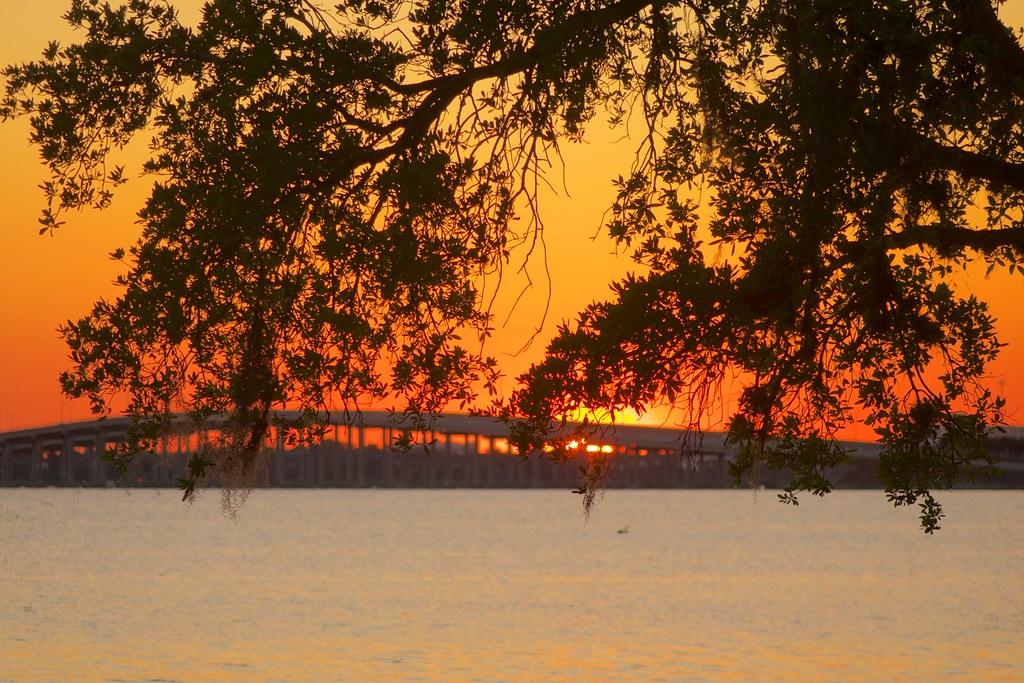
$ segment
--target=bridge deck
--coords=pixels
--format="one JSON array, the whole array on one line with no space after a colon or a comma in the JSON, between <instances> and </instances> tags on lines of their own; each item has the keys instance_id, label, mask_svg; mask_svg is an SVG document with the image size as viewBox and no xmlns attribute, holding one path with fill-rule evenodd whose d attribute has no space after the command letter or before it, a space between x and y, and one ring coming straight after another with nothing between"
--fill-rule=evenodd
<instances>
[{"instance_id":1,"label":"bridge deck","mask_svg":"<svg viewBox=\"0 0 1024 683\"><path fill-rule=\"evenodd\" d=\"M723 487L733 484L728 472L730 456L723 434L688 435L676 429L629 425L600 428L569 462L555 463L543 457L520 458L510 452L507 426L488 417L442 414L431 425L432 445L398 453L390 447L405 429L387 412L365 412L346 419L334 417L321 444L307 448L287 448L280 441L268 450L267 464L256 486L362 487L573 487L580 482L579 466L589 458L602 457L609 461L608 487ZM188 457L199 448L205 436L190 429L183 418L175 420L176 427L162 439L158 452L139 454L123 477L102 454L125 439L130 420L119 416L111 419L45 426L0 434L0 486L175 486L187 470ZM879 448L876 444L845 442L850 459L829 473L837 487L877 487L874 473ZM1005 441L998 443L1005 460L1006 479L982 485L1024 487L1024 439L1017 439L1015 449ZM785 485L788 473L767 471L755 482L770 487Z\"/></svg>"}]
</instances>

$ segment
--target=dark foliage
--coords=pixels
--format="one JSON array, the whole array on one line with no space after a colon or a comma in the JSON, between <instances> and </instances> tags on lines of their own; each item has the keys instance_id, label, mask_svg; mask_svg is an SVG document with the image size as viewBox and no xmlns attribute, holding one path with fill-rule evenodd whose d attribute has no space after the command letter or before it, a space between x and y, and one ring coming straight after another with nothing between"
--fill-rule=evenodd
<instances>
[{"instance_id":1,"label":"dark foliage","mask_svg":"<svg viewBox=\"0 0 1024 683\"><path fill-rule=\"evenodd\" d=\"M517 393L501 405L523 452L566 447L551 431L567 415L647 409L661 401L679 407L699 429L723 382L735 377L745 387L729 424L738 481L763 465L795 473L783 500L795 502L798 491L828 492L827 468L844 457L833 436L854 418L874 426L884 447L879 471L895 504L920 504L925 530L936 529L942 512L930 492L989 467L981 442L1003 407L978 381L999 347L986 305L954 287L954 272L977 260L1015 271L1022 248L1024 50L989 0L688 0L353 1L330 8L303 0L210 0L197 28L181 25L169 2L133 0L122 6L75 0L66 18L84 31L80 44L50 47L39 62L8 67L3 116L31 115L35 140L52 172L42 229L56 229L66 208L107 204L124 171L105 166L109 153L145 129L153 134L153 191L141 215L144 236L127 253L123 295L63 329L76 366L62 380L69 395L90 397L100 412L113 392L129 391L142 438L153 435L166 411L183 405L199 419L227 411L229 453L218 466L244 472L270 429L275 406L300 405L310 423L329 406L355 407L365 398L402 400L405 414L420 418L493 385L495 364L472 350L489 329L481 278L498 276L511 248L534 241L540 225L530 215L537 175L562 139L580 137L598 115L642 127L635 164L621 176L606 227L643 267L559 333Z\"/></svg>"}]
</instances>

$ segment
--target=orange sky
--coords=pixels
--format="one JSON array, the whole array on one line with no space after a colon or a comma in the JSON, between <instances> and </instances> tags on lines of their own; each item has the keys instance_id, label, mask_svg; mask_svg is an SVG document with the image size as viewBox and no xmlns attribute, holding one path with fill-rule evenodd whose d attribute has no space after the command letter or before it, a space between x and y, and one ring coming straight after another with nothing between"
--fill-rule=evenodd
<instances>
[{"instance_id":1,"label":"orange sky","mask_svg":"<svg viewBox=\"0 0 1024 683\"><path fill-rule=\"evenodd\" d=\"M67 217L67 225L52 236L39 236L36 221L44 199L38 185L46 175L27 139L28 123L21 120L0 125L0 147L5 162L0 167L0 197L4 209L0 225L0 430L89 418L88 404L61 398L56 375L68 366L66 352L55 328L64 320L81 316L99 296L112 296L118 267L107 256L113 249L131 244L138 233L134 217L149 187L145 178L133 180L119 192L111 208L103 212L85 212ZM611 142L621 137L622 131L609 132L595 128L588 144L563 146L569 195L546 193L541 208L545 220L552 295L551 308L542 332L527 351L517 356L510 355L525 343L540 323L547 290L541 257L528 264L535 284L503 327L509 304L498 308L496 338L489 343L489 351L497 355L508 376L502 388L511 389L513 377L538 358L557 321L569 318L591 300L605 297L608 283L631 269L629 258L614 255L614 247L607 238L590 239L597 233L603 211L612 202L611 178L626 171L633 146L627 141ZM1024 424L1024 280L1004 273L986 280L978 273L964 280L972 292L990 303L1003 341L1009 345L991 369L993 389L1003 390L1009 401L1010 423ZM69 0L34 0L30 3L0 2L0 63L36 59L50 39L69 40L73 35L60 18ZM1004 18L1015 26L1024 25L1024 0L1009 0L1001 11ZM202 0L179 0L184 20L194 20ZM129 175L138 171L144 149L141 144L129 152ZM522 284L509 280L505 282L507 303ZM870 438L868 429L854 429L847 438ZM649 416L649 421L660 422L661 416Z\"/></svg>"}]
</instances>

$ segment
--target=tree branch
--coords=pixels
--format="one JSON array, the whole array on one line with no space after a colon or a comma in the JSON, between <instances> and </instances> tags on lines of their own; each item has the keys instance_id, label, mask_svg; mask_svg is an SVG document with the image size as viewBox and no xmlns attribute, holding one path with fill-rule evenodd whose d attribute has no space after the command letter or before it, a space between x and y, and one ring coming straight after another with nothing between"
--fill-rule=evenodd
<instances>
[{"instance_id":1,"label":"tree branch","mask_svg":"<svg viewBox=\"0 0 1024 683\"><path fill-rule=\"evenodd\" d=\"M970 52L977 56L997 85L1019 96L1024 96L1024 50L1010 29L1001 22L991 0L953 0L950 5L966 37L974 36L978 38L970 47Z\"/></svg>"},{"instance_id":2,"label":"tree branch","mask_svg":"<svg viewBox=\"0 0 1024 683\"><path fill-rule=\"evenodd\" d=\"M933 140L907 127L903 132L916 142L918 149L909 149L915 156L940 168L944 168L966 177L985 180L992 186L999 188L1007 188L1024 191L1024 165L953 146L948 146Z\"/></svg>"},{"instance_id":3,"label":"tree branch","mask_svg":"<svg viewBox=\"0 0 1024 683\"><path fill-rule=\"evenodd\" d=\"M1004 248L1010 248L1024 256L1024 227L1018 227L983 230L976 230L948 224L906 226L901 232L886 237L886 246L890 249L900 249L916 246L929 246L941 251L952 251L964 248L969 248L988 253Z\"/></svg>"},{"instance_id":4,"label":"tree branch","mask_svg":"<svg viewBox=\"0 0 1024 683\"><path fill-rule=\"evenodd\" d=\"M579 12L556 26L546 27L540 30L533 45L520 53L510 55L495 62L413 84L394 84L395 89L408 94L428 93L410 115L388 126L388 130L402 128L402 133L395 142L385 147L359 150L336 164L335 177L344 177L363 165L379 163L390 157L411 149L424 136L431 126L458 96L478 82L495 78L506 78L536 66L563 50L570 39L580 37L597 30L602 30L636 15L648 8L658 9L670 5L672 0L623 0L617 3L598 9Z\"/></svg>"},{"instance_id":5,"label":"tree branch","mask_svg":"<svg viewBox=\"0 0 1024 683\"><path fill-rule=\"evenodd\" d=\"M569 17L561 24L542 28L538 33L533 45L525 51L511 55L492 63L414 83L394 83L392 88L407 95L431 91L451 83L461 83L460 90L476 82L493 78L507 77L533 66L562 50L570 38L578 37L590 31L602 30L636 15L648 8L659 9L671 4L672 0L622 0L616 3L597 9L579 12Z\"/></svg>"}]
</instances>

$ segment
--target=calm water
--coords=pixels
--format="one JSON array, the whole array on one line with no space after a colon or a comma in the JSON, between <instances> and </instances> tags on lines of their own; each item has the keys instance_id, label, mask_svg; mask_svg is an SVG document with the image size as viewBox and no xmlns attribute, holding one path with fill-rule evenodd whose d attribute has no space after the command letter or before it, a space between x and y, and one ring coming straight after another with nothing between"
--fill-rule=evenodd
<instances>
[{"instance_id":1,"label":"calm water","mask_svg":"<svg viewBox=\"0 0 1024 683\"><path fill-rule=\"evenodd\" d=\"M1024 680L1024 493L962 492L943 496L950 517L935 538L919 533L914 512L889 509L879 492L844 492L791 509L775 503L773 494L738 491L608 492L588 523L581 518L578 498L561 491L257 491L233 521L223 515L214 492L189 509L171 491L0 490L0 680L478 680L483 681Z\"/></svg>"}]
</instances>

